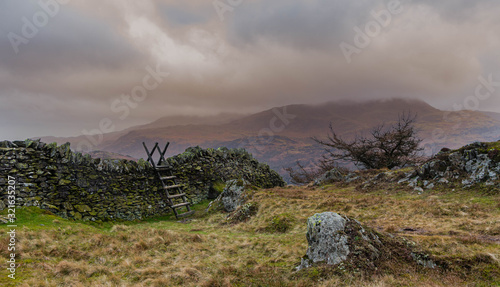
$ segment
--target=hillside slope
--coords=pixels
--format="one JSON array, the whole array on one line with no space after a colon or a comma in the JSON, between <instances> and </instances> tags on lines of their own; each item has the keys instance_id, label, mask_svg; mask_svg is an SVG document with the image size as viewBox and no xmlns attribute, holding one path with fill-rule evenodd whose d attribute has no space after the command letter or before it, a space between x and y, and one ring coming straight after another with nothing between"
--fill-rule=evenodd
<instances>
[{"instance_id":1,"label":"hillside slope","mask_svg":"<svg viewBox=\"0 0 500 287\"><path fill-rule=\"evenodd\" d=\"M474 191L431 191L420 195L397 187L393 189L377 189L371 192L359 191L353 186L330 186L317 188L293 187L257 190L252 200L258 207L257 213L242 223L229 223L225 213L205 214L206 203L195 206L196 215L188 221L179 221L172 217L153 218L138 222L93 224L64 220L34 207L18 209L17 214L20 238L30 238L19 242L23 256L17 258L19 265L15 282L7 277L7 268L0 269L0 285L6 286L291 286L403 286L477 286L497 286L500 282L499 264L500 252L500 212L498 195L484 195ZM357 219L364 224L381 232L388 232L396 236L403 236L409 244L417 244L430 253L444 267L439 269L418 268L395 261L364 277L358 272L346 272L345 265L334 268L313 268L298 272L294 272L307 250L306 230L308 217L325 211L337 212ZM0 255L6 259L8 239L5 235L0 242ZM1 232L8 232L7 225L0 225ZM6 210L0 214L6 216Z\"/></svg>"},{"instance_id":2,"label":"hillside slope","mask_svg":"<svg viewBox=\"0 0 500 287\"><path fill-rule=\"evenodd\" d=\"M152 124L128 129L128 130L105 135L104 140L96 149L125 154L138 158L145 157L142 142L150 143L171 141L171 145L168 156L183 152L187 147L199 145L204 148L226 146L230 148L241 147L248 149L258 160L266 162L274 169L284 174L282 168L293 165L296 160L301 160L307 164L320 157L324 150L310 139L313 136L327 136L329 122L340 135L348 137L367 132L374 126L385 122L389 124L397 120L399 114L410 111L418 115L417 127L428 155L435 153L443 147L456 148L475 141L494 141L500 138L500 115L472 111L458 112L448 112L439 110L421 101L395 99L391 100L366 102L332 102L319 105L293 105L271 109L241 118L236 117L230 122L231 116L221 121L206 120L205 125L193 120L182 125L169 125L167 118ZM45 138L41 140L63 142L68 141L76 143L83 138Z\"/></svg>"}]
</instances>

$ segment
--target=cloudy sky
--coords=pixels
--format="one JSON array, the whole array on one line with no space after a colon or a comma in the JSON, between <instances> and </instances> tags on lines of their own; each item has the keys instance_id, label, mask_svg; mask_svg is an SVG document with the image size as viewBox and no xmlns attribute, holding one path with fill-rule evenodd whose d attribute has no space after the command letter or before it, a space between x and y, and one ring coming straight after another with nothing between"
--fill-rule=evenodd
<instances>
[{"instance_id":1,"label":"cloudy sky","mask_svg":"<svg viewBox=\"0 0 500 287\"><path fill-rule=\"evenodd\" d=\"M461 105L500 113L500 82L500 40L500 3L495 0L472 1L466 0L416 0L412 1L374 0L164 0L160 1L104 0L98 1L64 0L1 0L0 5L0 134L3 139L23 139L28 137L48 135L69 136L96 129L122 129L131 125L145 123L167 115L207 115L221 113L249 113L276 106L298 103L319 103L338 99L419 98L436 107L449 110ZM494 83L482 89L479 98L475 93L481 77Z\"/></svg>"}]
</instances>

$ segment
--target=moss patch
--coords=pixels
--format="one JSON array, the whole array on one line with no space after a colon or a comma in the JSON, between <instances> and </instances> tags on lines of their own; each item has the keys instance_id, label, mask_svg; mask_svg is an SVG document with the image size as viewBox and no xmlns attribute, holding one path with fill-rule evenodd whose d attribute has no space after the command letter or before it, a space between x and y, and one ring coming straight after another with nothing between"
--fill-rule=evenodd
<instances>
[{"instance_id":1,"label":"moss patch","mask_svg":"<svg viewBox=\"0 0 500 287\"><path fill-rule=\"evenodd\" d=\"M272 232L284 233L290 230L293 225L295 222L295 218L289 213L284 213L273 216L270 220L269 224L265 230L268 232Z\"/></svg>"}]
</instances>

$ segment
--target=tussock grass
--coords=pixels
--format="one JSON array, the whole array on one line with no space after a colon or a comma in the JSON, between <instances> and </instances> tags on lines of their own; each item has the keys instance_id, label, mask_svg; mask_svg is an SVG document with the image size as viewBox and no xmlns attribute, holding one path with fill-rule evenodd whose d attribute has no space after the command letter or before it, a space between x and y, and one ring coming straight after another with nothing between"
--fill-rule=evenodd
<instances>
[{"instance_id":1,"label":"tussock grass","mask_svg":"<svg viewBox=\"0 0 500 287\"><path fill-rule=\"evenodd\" d=\"M480 195L472 190L452 192L445 190L419 194L395 188L365 192L349 186L327 186L318 188L306 187L292 187L258 190L251 201L259 204L256 213L244 221L228 223L225 214L219 213L204 215L202 211L206 203L199 206L197 215L187 222L179 222L170 216L138 222L87 224L65 220L33 207L18 209L18 239L19 255L18 279L12 283L5 270L0 270L0 285L33 286L494 286L500 284L500 195ZM355 218L375 229L406 237L431 253L444 268L432 270L388 262L384 272L374 273L369 276L342 272L328 268L314 268L298 273L293 271L308 248L305 236L307 218L317 213L327 211L342 213ZM4 259L7 255L7 239L3 235L0 239L0 254Z\"/></svg>"}]
</instances>

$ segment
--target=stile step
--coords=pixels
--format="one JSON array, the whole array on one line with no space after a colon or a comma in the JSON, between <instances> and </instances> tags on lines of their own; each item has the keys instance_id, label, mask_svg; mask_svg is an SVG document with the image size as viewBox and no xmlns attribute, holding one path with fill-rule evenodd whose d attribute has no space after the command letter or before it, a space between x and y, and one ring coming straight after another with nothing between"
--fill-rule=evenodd
<instances>
[{"instance_id":1,"label":"stile step","mask_svg":"<svg viewBox=\"0 0 500 287\"><path fill-rule=\"evenodd\" d=\"M181 187L181 185L174 185L170 186L164 186L164 189L167 190Z\"/></svg>"},{"instance_id":2,"label":"stile step","mask_svg":"<svg viewBox=\"0 0 500 287\"><path fill-rule=\"evenodd\" d=\"M170 207L173 208L173 209L181 207L190 205L192 203L188 202L184 202L179 204L177 204Z\"/></svg>"},{"instance_id":3,"label":"stile step","mask_svg":"<svg viewBox=\"0 0 500 287\"><path fill-rule=\"evenodd\" d=\"M185 213L179 214L178 213L177 218L181 218L189 216L195 213L195 212L196 211L192 210Z\"/></svg>"},{"instance_id":4,"label":"stile step","mask_svg":"<svg viewBox=\"0 0 500 287\"><path fill-rule=\"evenodd\" d=\"M173 199L182 198L182 201L186 201L186 193L183 193L181 186L175 182L177 181L170 182L171 185L166 185L164 180L175 180L177 177L173 175L173 167L168 163L164 157L170 142L167 143L162 152L159 146L157 141L151 151L147 148L146 142L142 142L143 145L148 157L148 161L156 170L157 174L159 177L165 190L172 190L170 189L180 188L176 193L179 193L170 195L168 191L166 193L170 206L173 210L177 218L186 217L194 213L190 208L191 202L185 202L174 204ZM158 161L158 165L155 165L155 161L153 159L153 155L157 150L160 154L160 158ZM184 205L187 209L187 212L180 214L177 213L176 208L183 207Z\"/></svg>"},{"instance_id":5,"label":"stile step","mask_svg":"<svg viewBox=\"0 0 500 287\"><path fill-rule=\"evenodd\" d=\"M160 165L161 166L156 166L156 169L162 170L166 169L170 169L171 167L170 166Z\"/></svg>"},{"instance_id":6,"label":"stile step","mask_svg":"<svg viewBox=\"0 0 500 287\"><path fill-rule=\"evenodd\" d=\"M167 196L168 199L172 199L181 197L187 195L184 193L179 194L171 195Z\"/></svg>"}]
</instances>

